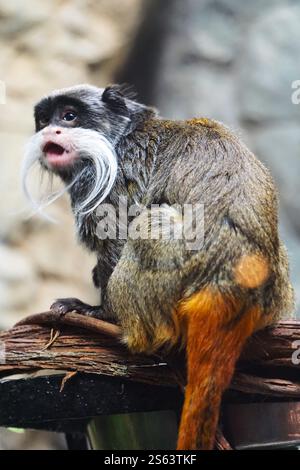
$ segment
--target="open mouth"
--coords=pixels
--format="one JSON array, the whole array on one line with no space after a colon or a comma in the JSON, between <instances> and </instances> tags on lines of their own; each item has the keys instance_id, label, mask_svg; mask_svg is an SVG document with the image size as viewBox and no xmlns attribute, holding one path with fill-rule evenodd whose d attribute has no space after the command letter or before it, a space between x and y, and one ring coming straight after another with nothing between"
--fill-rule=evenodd
<instances>
[{"instance_id":1,"label":"open mouth","mask_svg":"<svg viewBox=\"0 0 300 470\"><path fill-rule=\"evenodd\" d=\"M55 155L59 156L64 154L65 150L62 146L57 144L53 142L47 142L43 150L45 154L50 155Z\"/></svg>"},{"instance_id":2,"label":"open mouth","mask_svg":"<svg viewBox=\"0 0 300 470\"><path fill-rule=\"evenodd\" d=\"M70 165L73 161L74 157L73 153L68 150L62 146L54 142L50 141L45 144L43 148L43 153L45 154L47 162L53 167L65 167Z\"/></svg>"}]
</instances>

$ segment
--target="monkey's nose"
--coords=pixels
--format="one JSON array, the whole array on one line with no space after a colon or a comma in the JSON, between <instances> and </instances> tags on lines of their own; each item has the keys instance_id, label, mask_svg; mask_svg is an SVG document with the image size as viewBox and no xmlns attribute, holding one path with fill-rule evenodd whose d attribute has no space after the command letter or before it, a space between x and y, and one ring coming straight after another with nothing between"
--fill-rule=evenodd
<instances>
[{"instance_id":1,"label":"monkey's nose","mask_svg":"<svg viewBox=\"0 0 300 470\"><path fill-rule=\"evenodd\" d=\"M63 132L62 131L60 128L49 126L48 126L44 128L42 132L44 136L45 135L55 135L53 134L59 135Z\"/></svg>"}]
</instances>

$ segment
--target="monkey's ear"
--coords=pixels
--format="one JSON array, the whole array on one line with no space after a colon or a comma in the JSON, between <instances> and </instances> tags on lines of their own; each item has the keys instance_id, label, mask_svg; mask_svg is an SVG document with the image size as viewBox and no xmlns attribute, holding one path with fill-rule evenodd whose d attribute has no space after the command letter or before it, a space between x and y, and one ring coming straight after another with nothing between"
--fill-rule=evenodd
<instances>
[{"instance_id":1,"label":"monkey's ear","mask_svg":"<svg viewBox=\"0 0 300 470\"><path fill-rule=\"evenodd\" d=\"M106 87L102 95L102 100L110 110L114 112L119 115L126 116L124 117L129 117L129 111L126 105L125 98L120 89L117 85L114 85Z\"/></svg>"}]
</instances>

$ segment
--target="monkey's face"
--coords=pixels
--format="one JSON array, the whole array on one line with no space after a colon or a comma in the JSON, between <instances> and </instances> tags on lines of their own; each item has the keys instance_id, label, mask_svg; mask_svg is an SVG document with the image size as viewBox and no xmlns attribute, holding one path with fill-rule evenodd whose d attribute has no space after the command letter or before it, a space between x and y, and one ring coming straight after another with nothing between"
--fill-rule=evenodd
<instances>
[{"instance_id":1,"label":"monkey's face","mask_svg":"<svg viewBox=\"0 0 300 470\"><path fill-rule=\"evenodd\" d=\"M37 136L39 140L41 154L39 160L46 168L64 176L71 173L73 169L83 165L78 164L80 160L86 160L87 152L93 150L86 143L91 137L95 145L96 135L101 141L102 146L105 139L109 142L109 146L114 146L130 123L130 112L125 103L125 99L115 87L103 89L85 85L65 89L56 91L39 102L35 108L35 120ZM95 148L95 151L102 151Z\"/></svg>"},{"instance_id":2,"label":"monkey's face","mask_svg":"<svg viewBox=\"0 0 300 470\"><path fill-rule=\"evenodd\" d=\"M70 133L66 132L62 125L49 125L42 131L41 150L41 163L45 165L48 169L59 172L60 170L64 171L71 168L79 157L78 151L77 151L72 143L72 139ZM75 121L76 119L76 110L62 112L62 118L68 122Z\"/></svg>"},{"instance_id":3,"label":"monkey's face","mask_svg":"<svg viewBox=\"0 0 300 470\"><path fill-rule=\"evenodd\" d=\"M90 191L81 208L87 208L94 199L98 205L106 196L113 186L117 172L117 160L115 148L121 137L130 133L137 115L147 108L123 95L118 86L112 86L105 89L87 85L80 85L75 87L55 91L40 101L35 107L35 116L36 132L28 144L23 169L23 184L25 193L29 194L26 185L26 179L29 169L37 162L47 171L57 174L70 186L84 177L88 182Z\"/></svg>"}]
</instances>

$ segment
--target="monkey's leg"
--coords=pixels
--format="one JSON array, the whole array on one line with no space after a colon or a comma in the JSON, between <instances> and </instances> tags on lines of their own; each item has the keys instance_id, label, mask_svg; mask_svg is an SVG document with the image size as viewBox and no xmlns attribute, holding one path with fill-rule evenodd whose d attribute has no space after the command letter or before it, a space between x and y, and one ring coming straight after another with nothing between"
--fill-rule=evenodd
<instances>
[{"instance_id":1,"label":"monkey's leg","mask_svg":"<svg viewBox=\"0 0 300 470\"><path fill-rule=\"evenodd\" d=\"M173 207L165 205L156 210L146 209L138 216L134 220L136 227L140 227L142 237L133 238L129 237L123 248L121 256L108 281L106 293L108 302L112 310L116 315L123 332L123 341L132 352L152 354L158 351L162 347L170 347L176 344L181 335L180 326L177 320L176 305L181 297L182 287L182 271L186 257L186 248L185 241L181 238L175 238L174 233L178 233L178 227L182 231L182 219L177 211ZM169 234L166 227L172 227Z\"/></svg>"},{"instance_id":2,"label":"monkey's leg","mask_svg":"<svg viewBox=\"0 0 300 470\"><path fill-rule=\"evenodd\" d=\"M214 442L218 421L220 404L223 392L230 383L238 357L246 340L258 326L261 314L258 307L245 308L242 302L235 299L223 296L217 289L206 288L180 304L178 313L187 323L187 354L188 378L179 432L178 445L179 450L213 449Z\"/></svg>"}]
</instances>

